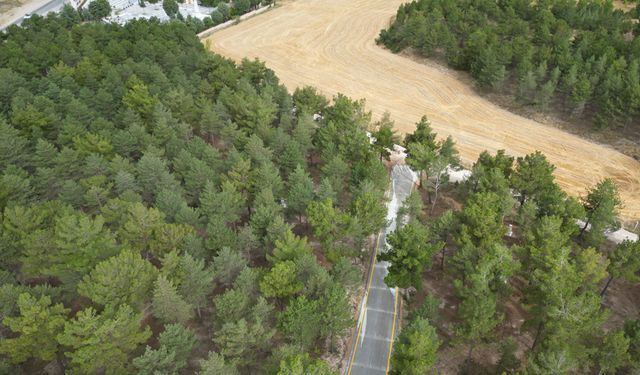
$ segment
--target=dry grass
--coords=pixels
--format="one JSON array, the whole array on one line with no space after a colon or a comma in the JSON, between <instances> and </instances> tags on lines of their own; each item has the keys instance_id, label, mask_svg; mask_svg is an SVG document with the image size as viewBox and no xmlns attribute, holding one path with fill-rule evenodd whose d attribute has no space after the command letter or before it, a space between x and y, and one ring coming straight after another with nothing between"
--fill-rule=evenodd
<instances>
[{"instance_id":1,"label":"dry grass","mask_svg":"<svg viewBox=\"0 0 640 375\"><path fill-rule=\"evenodd\" d=\"M223 30L205 39L212 50L236 60L258 57L274 70L289 89L307 84L315 86L328 96L340 92L355 98L365 97L376 118L389 110L400 132L411 132L421 116L426 113L441 136L452 135L458 143L463 159L467 162L473 161L481 151L504 149L516 156L540 150L557 166L556 175L559 183L570 195L580 195L602 178L611 177L618 183L625 206L621 214L625 220L640 220L640 162L610 148L512 113L493 104L476 93L473 88L456 77L456 73L442 66L421 64L399 55L395 55L375 44L375 39L381 29L386 26L403 0L301 0L288 2L264 15L245 21L234 27Z\"/></svg>"}]
</instances>

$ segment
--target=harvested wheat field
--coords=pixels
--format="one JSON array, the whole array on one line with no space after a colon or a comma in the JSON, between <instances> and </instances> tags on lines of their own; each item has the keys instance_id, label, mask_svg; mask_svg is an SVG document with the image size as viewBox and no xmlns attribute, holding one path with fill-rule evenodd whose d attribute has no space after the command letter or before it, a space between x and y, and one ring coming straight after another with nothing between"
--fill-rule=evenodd
<instances>
[{"instance_id":1,"label":"harvested wheat field","mask_svg":"<svg viewBox=\"0 0 640 375\"><path fill-rule=\"evenodd\" d=\"M375 39L382 28L387 26L402 0L297 0L288 2L262 15L216 33L204 40L213 51L237 60L256 57L266 62L267 66L274 70L290 90L302 85L313 85L328 96L340 92L354 98L364 98L376 117L389 110L400 133L410 132L423 113L427 115L440 136L452 135L458 144L464 162L470 163L485 149L492 152L502 148L517 156L540 149L557 167L556 174L559 184L572 195L584 195L585 189L605 177L614 178L618 183L625 206L621 213L626 221L640 220L640 163L608 147L596 144L560 130L511 113L482 98L469 86L458 79L453 71L441 66L422 64L390 52L375 44Z\"/></svg>"}]
</instances>

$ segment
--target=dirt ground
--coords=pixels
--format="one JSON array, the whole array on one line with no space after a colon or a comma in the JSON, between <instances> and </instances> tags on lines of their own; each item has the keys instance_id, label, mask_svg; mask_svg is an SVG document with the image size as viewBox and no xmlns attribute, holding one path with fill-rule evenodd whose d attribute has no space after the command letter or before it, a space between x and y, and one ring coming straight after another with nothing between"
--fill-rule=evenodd
<instances>
[{"instance_id":1,"label":"dirt ground","mask_svg":"<svg viewBox=\"0 0 640 375\"><path fill-rule=\"evenodd\" d=\"M0 0L0 27L4 27L6 25L10 23L23 14L31 12L36 9L45 4L48 0Z\"/></svg>"},{"instance_id":2,"label":"dirt ground","mask_svg":"<svg viewBox=\"0 0 640 375\"><path fill-rule=\"evenodd\" d=\"M435 366L439 374L447 375L464 373L468 351L468 344L457 342L454 330L457 323L457 309L460 302L453 286L453 278L446 265L443 272L441 268L441 252L433 257L431 267L423 274L423 290L413 294L404 310L404 319L410 310L420 307L428 294L440 299L439 318L434 324L438 331L442 344L438 352L438 358ZM499 356L499 344L503 338L512 337L518 345L516 355L523 365L527 360L526 356L533 342L533 329L524 325L530 317L522 303L526 281L520 277L514 277L511 281L512 292L499 303L499 313L504 315L504 321L495 328L493 340L482 342L473 349L472 365L467 373L471 375L495 374ZM637 319L640 313L640 283L632 283L614 278L603 300L603 306L609 310L609 316L603 327L605 331L622 329L625 321L631 319ZM457 211L461 209L459 192L452 185L444 188L435 208L433 217L437 217L447 210ZM456 250L453 242L446 246L445 259L450 259ZM519 243L519 239L504 239L509 246ZM427 206L427 195L421 190L423 200ZM602 280L600 288L604 287L606 280ZM604 244L611 247L603 250L611 250L613 244ZM425 214L429 210L425 207Z\"/></svg>"},{"instance_id":3,"label":"dirt ground","mask_svg":"<svg viewBox=\"0 0 640 375\"><path fill-rule=\"evenodd\" d=\"M274 70L289 89L305 85L314 85L327 96L340 92L355 98L365 98L375 117L380 117L386 110L390 112L400 132L410 132L423 113L429 116L436 131L442 136L452 135L457 142L464 160L469 164L485 149L494 152L499 149L505 149L513 155L522 155L537 150L543 151L557 167L556 175L560 185L572 195L584 195L585 189L605 177L614 178L619 185L625 206L621 212L624 219L631 222L640 219L640 162L613 149L511 113L481 97L468 85L456 78L456 73L445 67L421 64L390 52L376 45L375 40L380 30L386 26L403 0L298 0L287 2L267 14L244 21L238 25L218 32L204 40L212 50L236 60L258 57Z\"/></svg>"}]
</instances>

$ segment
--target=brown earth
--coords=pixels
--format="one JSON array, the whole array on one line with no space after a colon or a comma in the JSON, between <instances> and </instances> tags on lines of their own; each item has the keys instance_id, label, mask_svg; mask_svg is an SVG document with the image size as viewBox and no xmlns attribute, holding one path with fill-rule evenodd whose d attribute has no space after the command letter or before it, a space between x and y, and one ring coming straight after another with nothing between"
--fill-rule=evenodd
<instances>
[{"instance_id":1,"label":"brown earth","mask_svg":"<svg viewBox=\"0 0 640 375\"><path fill-rule=\"evenodd\" d=\"M410 132L423 114L427 114L436 131L442 136L452 135L457 142L464 161L470 163L485 149L493 152L502 148L517 156L540 150L557 166L556 176L559 183L568 193L577 196L585 193L585 189L605 177L611 177L618 183L625 206L621 213L624 220L631 221L640 219L640 162L607 147L509 112L481 97L468 85L457 78L455 72L445 67L421 64L383 49L375 44L375 39L382 28L386 27L403 0L299 0L286 3L264 15L244 21L238 25L218 32L204 40L213 51L237 60L256 57L266 62L267 66L274 70L289 89L311 84L328 96L340 92L355 98L365 97L376 118L386 111L390 112L400 132Z\"/></svg>"},{"instance_id":2,"label":"brown earth","mask_svg":"<svg viewBox=\"0 0 640 375\"><path fill-rule=\"evenodd\" d=\"M0 27L4 27L14 21L19 17L25 14L33 11L48 2L45 0L0 0Z\"/></svg>"}]
</instances>

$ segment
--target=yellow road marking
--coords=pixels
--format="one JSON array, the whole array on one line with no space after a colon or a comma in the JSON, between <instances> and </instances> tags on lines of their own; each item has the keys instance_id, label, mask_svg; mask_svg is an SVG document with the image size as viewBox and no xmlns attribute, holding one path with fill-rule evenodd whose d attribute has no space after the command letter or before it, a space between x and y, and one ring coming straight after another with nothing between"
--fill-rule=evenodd
<instances>
[{"instance_id":1,"label":"yellow road marking","mask_svg":"<svg viewBox=\"0 0 640 375\"><path fill-rule=\"evenodd\" d=\"M397 286L395 289L396 292L395 295L394 312L392 328L391 339L389 346L389 351L386 370L385 374L388 374L390 367L390 363L393 345L395 330L396 320L397 316L398 296L399 292Z\"/></svg>"},{"instance_id":2,"label":"yellow road marking","mask_svg":"<svg viewBox=\"0 0 640 375\"><path fill-rule=\"evenodd\" d=\"M380 232L376 239L375 251L374 254L370 276L368 281L367 288L365 292L365 298L363 306L361 311L366 315L366 309L370 288L375 270L375 267L380 237ZM362 327L364 325L360 322L356 338L355 339L355 344L349 364L347 375L351 375L352 366L357 351L359 338L361 333Z\"/></svg>"},{"instance_id":3,"label":"yellow road marking","mask_svg":"<svg viewBox=\"0 0 640 375\"><path fill-rule=\"evenodd\" d=\"M390 367L390 362L392 351L394 339L395 330L397 315L398 297L399 291L397 287L395 288L396 292L395 296L394 313L394 317L392 327L391 339L389 347L389 351L387 363L387 366L385 374L389 375L388 374ZM415 183L413 183L410 190L410 193L412 193L415 185Z\"/></svg>"}]
</instances>

